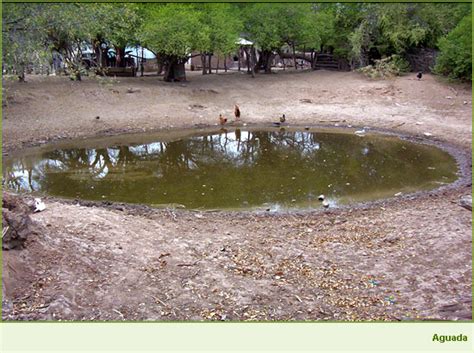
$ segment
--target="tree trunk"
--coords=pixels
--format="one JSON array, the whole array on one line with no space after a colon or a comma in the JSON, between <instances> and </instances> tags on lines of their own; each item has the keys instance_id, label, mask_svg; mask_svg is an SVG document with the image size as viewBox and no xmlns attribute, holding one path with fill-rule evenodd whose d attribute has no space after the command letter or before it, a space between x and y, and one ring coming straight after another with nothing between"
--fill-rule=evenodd
<instances>
[{"instance_id":1,"label":"tree trunk","mask_svg":"<svg viewBox=\"0 0 474 353\"><path fill-rule=\"evenodd\" d=\"M166 66L165 70L164 81L169 82L182 81L186 81L185 70L184 64L188 58L184 58L180 59L174 56L166 58L165 63L166 61Z\"/></svg>"},{"instance_id":2,"label":"tree trunk","mask_svg":"<svg viewBox=\"0 0 474 353\"><path fill-rule=\"evenodd\" d=\"M258 59L256 63L253 59L252 57L252 60L253 64L253 68L255 72L255 73L259 73L260 69L263 65L264 56L266 56L261 51Z\"/></svg>"},{"instance_id":3,"label":"tree trunk","mask_svg":"<svg viewBox=\"0 0 474 353\"><path fill-rule=\"evenodd\" d=\"M252 60L251 73L253 79L255 76L255 64L257 60L256 57L256 50L254 46L252 46L251 49L251 58Z\"/></svg>"},{"instance_id":4,"label":"tree trunk","mask_svg":"<svg viewBox=\"0 0 474 353\"><path fill-rule=\"evenodd\" d=\"M212 74L212 65L211 61L212 57L212 54L208 54L208 73L211 74Z\"/></svg>"},{"instance_id":5,"label":"tree trunk","mask_svg":"<svg viewBox=\"0 0 474 353\"><path fill-rule=\"evenodd\" d=\"M227 74L227 58L228 57L224 56L224 69Z\"/></svg>"},{"instance_id":6,"label":"tree trunk","mask_svg":"<svg viewBox=\"0 0 474 353\"><path fill-rule=\"evenodd\" d=\"M202 71L202 74L205 75L207 74L206 65L206 56L205 54L201 54Z\"/></svg>"},{"instance_id":7,"label":"tree trunk","mask_svg":"<svg viewBox=\"0 0 474 353\"><path fill-rule=\"evenodd\" d=\"M216 74L218 73L219 65L219 56L218 54L217 59Z\"/></svg>"},{"instance_id":8,"label":"tree trunk","mask_svg":"<svg viewBox=\"0 0 474 353\"><path fill-rule=\"evenodd\" d=\"M242 47L239 47L238 56L238 69L239 73L241 71L241 67Z\"/></svg>"},{"instance_id":9,"label":"tree trunk","mask_svg":"<svg viewBox=\"0 0 474 353\"><path fill-rule=\"evenodd\" d=\"M116 66L119 67L125 67L126 65L124 56L125 54L125 48L119 47L115 47L116 51Z\"/></svg>"},{"instance_id":10,"label":"tree trunk","mask_svg":"<svg viewBox=\"0 0 474 353\"><path fill-rule=\"evenodd\" d=\"M165 66L164 77L164 81L169 82L173 82L174 80L174 72L173 68L174 62L173 58L168 58L170 59L166 61Z\"/></svg>"},{"instance_id":11,"label":"tree trunk","mask_svg":"<svg viewBox=\"0 0 474 353\"><path fill-rule=\"evenodd\" d=\"M141 77L145 76L144 75L144 49L142 46L141 50L141 54L140 67Z\"/></svg>"},{"instance_id":12,"label":"tree trunk","mask_svg":"<svg viewBox=\"0 0 474 353\"><path fill-rule=\"evenodd\" d=\"M271 73L272 62L273 60L274 55L272 51L268 50L266 50L261 52L261 56L262 60L260 60L264 69L264 72L267 74Z\"/></svg>"},{"instance_id":13,"label":"tree trunk","mask_svg":"<svg viewBox=\"0 0 474 353\"><path fill-rule=\"evenodd\" d=\"M157 75L160 75L162 73L163 69L163 62L161 58L157 56L156 58L157 62Z\"/></svg>"},{"instance_id":14,"label":"tree trunk","mask_svg":"<svg viewBox=\"0 0 474 353\"><path fill-rule=\"evenodd\" d=\"M247 72L248 73L250 73L250 54L251 56L250 52L251 50L244 49L246 56Z\"/></svg>"},{"instance_id":15,"label":"tree trunk","mask_svg":"<svg viewBox=\"0 0 474 353\"><path fill-rule=\"evenodd\" d=\"M297 66L296 55L295 46L293 43L292 46L293 58L295 69L296 70L297 70Z\"/></svg>"}]
</instances>

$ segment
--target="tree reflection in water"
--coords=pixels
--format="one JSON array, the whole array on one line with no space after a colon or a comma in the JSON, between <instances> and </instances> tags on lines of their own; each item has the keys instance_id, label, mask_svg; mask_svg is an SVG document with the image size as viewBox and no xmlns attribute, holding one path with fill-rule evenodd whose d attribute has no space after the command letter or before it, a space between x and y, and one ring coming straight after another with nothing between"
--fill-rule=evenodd
<instances>
[{"instance_id":1,"label":"tree reflection in water","mask_svg":"<svg viewBox=\"0 0 474 353\"><path fill-rule=\"evenodd\" d=\"M446 153L436 148L423 145L417 145L395 138L376 136L360 137L350 134L282 130L262 131L222 130L218 132L168 142L160 141L144 144L125 144L103 148L77 148L59 149L38 155L26 156L4 162L4 177L7 187L17 191L39 191L58 196L78 198L152 204L181 204L191 208L234 208L258 206L269 204L284 207L318 207L317 195L325 193L333 203L358 201L390 196L399 191L405 192L435 187L441 183L452 182L456 177L454 160Z\"/></svg>"}]
</instances>

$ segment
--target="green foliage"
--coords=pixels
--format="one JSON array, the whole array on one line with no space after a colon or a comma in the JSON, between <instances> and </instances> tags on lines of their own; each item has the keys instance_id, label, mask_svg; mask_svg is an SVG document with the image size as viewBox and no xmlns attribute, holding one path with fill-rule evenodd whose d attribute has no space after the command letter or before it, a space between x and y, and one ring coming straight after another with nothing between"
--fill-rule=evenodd
<instances>
[{"instance_id":1,"label":"green foliage","mask_svg":"<svg viewBox=\"0 0 474 353\"><path fill-rule=\"evenodd\" d=\"M437 73L448 76L452 78L467 80L472 81L472 17L470 13L462 19L462 20L449 34L439 40L440 53L437 58L435 69Z\"/></svg>"},{"instance_id":2,"label":"green foliage","mask_svg":"<svg viewBox=\"0 0 474 353\"><path fill-rule=\"evenodd\" d=\"M349 41L351 49L350 51L349 58L358 62L360 66L365 65L364 58L364 49L368 47L370 43L370 38L368 30L368 25L367 21L362 21L360 25L349 35Z\"/></svg>"},{"instance_id":3,"label":"green foliage","mask_svg":"<svg viewBox=\"0 0 474 353\"><path fill-rule=\"evenodd\" d=\"M408 72L410 68L408 62L400 56L396 55L391 56L383 59L375 60L375 65L369 65L357 70L360 72L371 78L390 78L395 76L399 76L406 72Z\"/></svg>"},{"instance_id":4,"label":"green foliage","mask_svg":"<svg viewBox=\"0 0 474 353\"><path fill-rule=\"evenodd\" d=\"M199 48L202 52L210 52L225 55L234 52L237 48L237 41L243 25L241 20L236 12L236 9L232 8L230 4L221 3L219 4L205 4L200 6L196 6L196 11L200 11L201 15L200 19L203 23L201 24L208 28L207 29L209 36L208 41L202 43L208 44L207 48L204 45Z\"/></svg>"},{"instance_id":5,"label":"green foliage","mask_svg":"<svg viewBox=\"0 0 474 353\"><path fill-rule=\"evenodd\" d=\"M139 36L142 42L149 48L155 52L164 55L180 58L186 58L193 50L207 49L211 47L209 26L205 25L202 19L202 13L198 12L190 4L175 4L157 5L153 4L148 7L146 13L146 17Z\"/></svg>"},{"instance_id":6,"label":"green foliage","mask_svg":"<svg viewBox=\"0 0 474 353\"><path fill-rule=\"evenodd\" d=\"M4 3L3 8L2 26L4 67L9 71L21 74L26 67L48 65L52 49L60 51L73 74L79 78L83 69L81 65L81 50L89 46L103 59L108 47L114 47L123 54L124 47L140 44L150 49L160 56L174 59L184 62L193 51L226 55L235 51L237 38L243 36L256 44L256 48L268 59L284 47L330 51L338 57L350 60L353 66L364 66L380 57L391 57L389 63L403 71L403 65L394 55L402 56L422 47L442 49L436 67L437 72L453 77L470 78L471 66L471 35L470 26L471 4L451 3L291 3L192 4L112 3ZM107 48L101 51L103 43Z\"/></svg>"},{"instance_id":7,"label":"green foliage","mask_svg":"<svg viewBox=\"0 0 474 353\"><path fill-rule=\"evenodd\" d=\"M39 66L48 64L48 59L49 47L47 41L47 30L37 22L38 15L41 11L42 4L20 4L4 3L2 6L3 13L2 20L2 36L3 48L2 55L4 68L10 72L14 72L22 79L27 66L33 64Z\"/></svg>"},{"instance_id":8,"label":"green foliage","mask_svg":"<svg viewBox=\"0 0 474 353\"><path fill-rule=\"evenodd\" d=\"M119 47L124 47L138 43L137 33L137 29L141 24L141 10L140 6L134 3L119 4L121 5L106 3L98 3L94 4L81 4L83 9L83 14L86 13L89 18L88 22L90 26L90 34L91 38L104 38L112 45Z\"/></svg>"},{"instance_id":9,"label":"green foliage","mask_svg":"<svg viewBox=\"0 0 474 353\"><path fill-rule=\"evenodd\" d=\"M320 46L321 18L317 17L315 12L311 4L286 4L264 3L255 3L249 4L243 9L244 27L249 40L253 41L261 50L272 51L280 50L285 45L300 47L305 46L309 48Z\"/></svg>"}]
</instances>

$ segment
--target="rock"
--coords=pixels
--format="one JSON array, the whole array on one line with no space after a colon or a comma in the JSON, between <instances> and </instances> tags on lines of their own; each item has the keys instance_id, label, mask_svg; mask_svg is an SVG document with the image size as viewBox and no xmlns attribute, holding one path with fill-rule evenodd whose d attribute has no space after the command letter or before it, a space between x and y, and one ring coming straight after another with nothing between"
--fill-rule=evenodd
<instances>
[{"instance_id":1,"label":"rock","mask_svg":"<svg viewBox=\"0 0 474 353\"><path fill-rule=\"evenodd\" d=\"M329 202L325 201L322 202L323 207L328 208L329 206Z\"/></svg>"},{"instance_id":2,"label":"rock","mask_svg":"<svg viewBox=\"0 0 474 353\"><path fill-rule=\"evenodd\" d=\"M51 302L47 307L42 310L47 316L47 320L53 320L57 317L62 318L60 319L66 318L72 315L73 311L72 309L74 305L70 300L63 295L59 295L56 299Z\"/></svg>"},{"instance_id":3,"label":"rock","mask_svg":"<svg viewBox=\"0 0 474 353\"><path fill-rule=\"evenodd\" d=\"M22 248L25 242L29 236L38 234L40 229L32 220L29 215L32 212L29 206L19 197L6 193L3 194L2 209L3 230L2 237L2 249L7 250Z\"/></svg>"},{"instance_id":4,"label":"rock","mask_svg":"<svg viewBox=\"0 0 474 353\"><path fill-rule=\"evenodd\" d=\"M318 200L321 201L323 201L325 198L326 197L322 194L318 196Z\"/></svg>"},{"instance_id":5,"label":"rock","mask_svg":"<svg viewBox=\"0 0 474 353\"><path fill-rule=\"evenodd\" d=\"M459 202L460 206L465 208L468 210L472 211L472 197L471 195L467 195L462 197L461 198Z\"/></svg>"},{"instance_id":6,"label":"rock","mask_svg":"<svg viewBox=\"0 0 474 353\"><path fill-rule=\"evenodd\" d=\"M434 135L428 132L424 132L423 135L426 137L430 137Z\"/></svg>"}]
</instances>

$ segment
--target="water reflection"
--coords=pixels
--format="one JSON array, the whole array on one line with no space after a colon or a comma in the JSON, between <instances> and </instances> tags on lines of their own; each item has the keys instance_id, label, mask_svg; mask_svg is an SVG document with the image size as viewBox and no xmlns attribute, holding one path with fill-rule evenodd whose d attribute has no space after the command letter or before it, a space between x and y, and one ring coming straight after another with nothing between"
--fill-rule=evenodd
<instances>
[{"instance_id":1,"label":"water reflection","mask_svg":"<svg viewBox=\"0 0 474 353\"><path fill-rule=\"evenodd\" d=\"M398 139L375 136L360 137L350 134L279 130L267 131L251 131L238 129L233 131L223 131L165 142L159 141L143 144L124 144L98 148L69 148L55 150L4 161L4 177L7 187L19 191L39 191L58 196L98 200L102 199L155 205L180 204L190 208L218 208L265 207L272 208L319 207L318 195L322 193L328 196L332 204L351 202L390 196L399 191L405 192L434 187L454 180L456 168L454 160L446 153L433 147L412 144Z\"/></svg>"}]
</instances>

